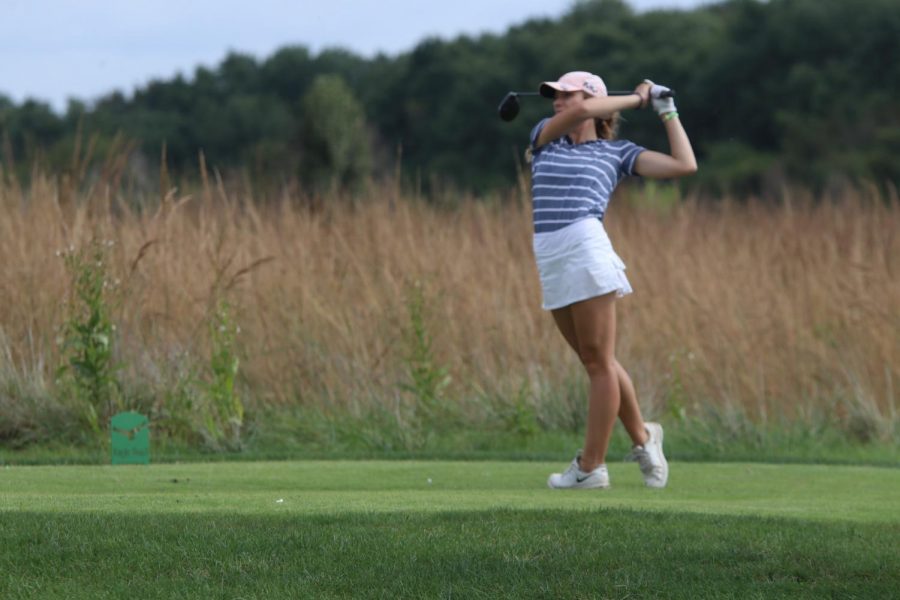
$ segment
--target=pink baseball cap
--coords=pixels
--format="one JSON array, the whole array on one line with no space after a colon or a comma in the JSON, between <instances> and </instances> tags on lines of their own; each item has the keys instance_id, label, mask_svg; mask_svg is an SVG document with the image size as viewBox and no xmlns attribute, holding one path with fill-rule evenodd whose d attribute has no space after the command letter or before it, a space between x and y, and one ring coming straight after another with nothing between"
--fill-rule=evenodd
<instances>
[{"instance_id":1,"label":"pink baseball cap","mask_svg":"<svg viewBox=\"0 0 900 600\"><path fill-rule=\"evenodd\" d=\"M607 96L607 90L606 85L600 77L589 72L583 71L573 71L567 73L560 77L558 81L548 82L543 82L540 86L539 90L541 95L548 98L554 98L556 90L568 92L581 90L591 96Z\"/></svg>"}]
</instances>

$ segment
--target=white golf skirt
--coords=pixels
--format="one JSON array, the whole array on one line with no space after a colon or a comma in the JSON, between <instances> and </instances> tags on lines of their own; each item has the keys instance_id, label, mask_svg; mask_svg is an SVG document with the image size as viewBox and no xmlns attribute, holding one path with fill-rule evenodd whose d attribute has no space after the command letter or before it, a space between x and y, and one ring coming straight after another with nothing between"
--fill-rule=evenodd
<instances>
[{"instance_id":1,"label":"white golf skirt","mask_svg":"<svg viewBox=\"0 0 900 600\"><path fill-rule=\"evenodd\" d=\"M633 292L625 273L626 265L615 252L601 221L594 217L578 221L557 231L534 234L533 247L543 294L543 309L550 310L563 307L582 300L614 292L620 297Z\"/></svg>"}]
</instances>

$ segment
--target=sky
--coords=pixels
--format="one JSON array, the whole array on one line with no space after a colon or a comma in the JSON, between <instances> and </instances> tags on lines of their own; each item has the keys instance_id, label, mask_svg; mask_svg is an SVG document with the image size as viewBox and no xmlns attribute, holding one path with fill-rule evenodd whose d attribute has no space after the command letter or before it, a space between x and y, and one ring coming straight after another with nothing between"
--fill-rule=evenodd
<instances>
[{"instance_id":1,"label":"sky","mask_svg":"<svg viewBox=\"0 0 900 600\"><path fill-rule=\"evenodd\" d=\"M169 80L180 73L190 80L197 66L216 67L230 50L250 54L262 60L287 45L303 45L315 53L330 47L342 47L368 58L380 53L395 55L412 49L422 39L434 36L449 40L463 34L500 33L531 18L556 18L569 11L574 0L353 0L0 0L0 92L19 104L28 97L50 103L55 110L63 112L70 97L89 102L115 90L128 94L155 79ZM626 0L638 12L658 8L693 8L705 0Z\"/></svg>"}]
</instances>

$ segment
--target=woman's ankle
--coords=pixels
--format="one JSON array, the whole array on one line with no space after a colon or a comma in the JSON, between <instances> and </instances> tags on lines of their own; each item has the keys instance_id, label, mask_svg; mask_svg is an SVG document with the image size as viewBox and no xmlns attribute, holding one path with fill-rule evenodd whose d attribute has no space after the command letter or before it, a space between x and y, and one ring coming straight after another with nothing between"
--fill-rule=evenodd
<instances>
[{"instance_id":1,"label":"woman's ankle","mask_svg":"<svg viewBox=\"0 0 900 600\"><path fill-rule=\"evenodd\" d=\"M605 463L604 459L589 462L584 459L584 457L580 457L578 461L579 469L583 472L588 473L596 469Z\"/></svg>"},{"instance_id":2,"label":"woman's ankle","mask_svg":"<svg viewBox=\"0 0 900 600\"><path fill-rule=\"evenodd\" d=\"M642 426L637 436L638 437L632 437L632 446L635 447L641 446L642 447L649 441L650 437L647 431L645 426Z\"/></svg>"}]
</instances>

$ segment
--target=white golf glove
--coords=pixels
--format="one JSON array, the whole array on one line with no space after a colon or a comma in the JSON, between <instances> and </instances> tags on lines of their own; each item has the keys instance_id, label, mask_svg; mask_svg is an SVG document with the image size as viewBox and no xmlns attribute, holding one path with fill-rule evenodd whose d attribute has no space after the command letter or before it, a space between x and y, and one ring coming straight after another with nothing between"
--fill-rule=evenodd
<instances>
[{"instance_id":1,"label":"white golf glove","mask_svg":"<svg viewBox=\"0 0 900 600\"><path fill-rule=\"evenodd\" d=\"M660 116L677 111L673 97L669 97L661 98L660 95L671 90L670 88L660 85L654 83L648 79L643 80L651 85L650 94L653 108Z\"/></svg>"}]
</instances>

